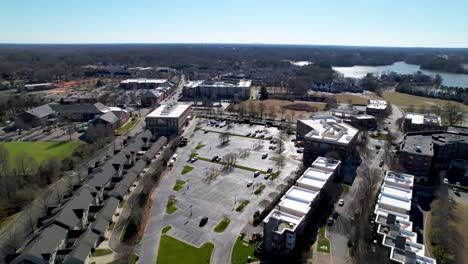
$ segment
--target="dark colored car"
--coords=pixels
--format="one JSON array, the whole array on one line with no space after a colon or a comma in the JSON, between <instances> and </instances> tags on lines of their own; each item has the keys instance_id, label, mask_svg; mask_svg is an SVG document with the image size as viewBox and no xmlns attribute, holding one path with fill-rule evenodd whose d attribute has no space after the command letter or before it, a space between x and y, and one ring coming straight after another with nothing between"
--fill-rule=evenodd
<instances>
[{"instance_id":1,"label":"dark colored car","mask_svg":"<svg viewBox=\"0 0 468 264\"><path fill-rule=\"evenodd\" d=\"M204 217L200 220L199 227L203 227L208 221L208 217L206 216Z\"/></svg>"}]
</instances>

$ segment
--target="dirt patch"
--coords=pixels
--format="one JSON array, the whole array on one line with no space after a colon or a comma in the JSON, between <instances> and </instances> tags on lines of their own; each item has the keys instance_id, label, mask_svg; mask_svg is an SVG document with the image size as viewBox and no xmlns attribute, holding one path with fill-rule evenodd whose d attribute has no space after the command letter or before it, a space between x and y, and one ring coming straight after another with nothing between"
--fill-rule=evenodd
<instances>
[{"instance_id":1,"label":"dirt patch","mask_svg":"<svg viewBox=\"0 0 468 264\"><path fill-rule=\"evenodd\" d=\"M289 116L293 118L297 118L308 117L312 114L317 114L324 110L326 106L326 103L320 102L292 101L284 100L268 99L270 100L258 101L245 101L240 104L231 104L229 108L225 109L228 111L235 112L239 112L243 108L247 112L253 111L254 112L259 113L260 109L260 104L264 104L264 115L274 118L285 118Z\"/></svg>"}]
</instances>

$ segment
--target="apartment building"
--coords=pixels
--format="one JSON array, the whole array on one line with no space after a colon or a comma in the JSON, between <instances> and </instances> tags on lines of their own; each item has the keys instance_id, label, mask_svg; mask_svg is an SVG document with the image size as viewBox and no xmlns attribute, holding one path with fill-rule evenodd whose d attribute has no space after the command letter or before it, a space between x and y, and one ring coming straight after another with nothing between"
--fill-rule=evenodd
<instances>
[{"instance_id":1,"label":"apartment building","mask_svg":"<svg viewBox=\"0 0 468 264\"><path fill-rule=\"evenodd\" d=\"M424 131L441 130L442 126L441 117L437 115L433 114L408 113L405 114L404 125L404 131L408 132L415 131Z\"/></svg>"},{"instance_id":2,"label":"apartment building","mask_svg":"<svg viewBox=\"0 0 468 264\"><path fill-rule=\"evenodd\" d=\"M375 232L380 236L382 245L389 249L389 257L391 262L403 264L409 263L430 264L436 264L436 260L429 257L425 256L425 248L423 244L418 243L418 234L413 231L413 223L410 216L412 194L412 190L415 176L392 171L387 171L379 193L374 213L375 225Z\"/></svg>"},{"instance_id":3,"label":"apartment building","mask_svg":"<svg viewBox=\"0 0 468 264\"><path fill-rule=\"evenodd\" d=\"M283 196L277 205L264 220L264 250L271 256L288 256L297 250L298 241L303 238L306 228L310 228L310 222L314 215L319 213L317 209L320 202L329 187L331 182L338 173L341 165L340 161L319 157L314 163Z\"/></svg>"},{"instance_id":4,"label":"apartment building","mask_svg":"<svg viewBox=\"0 0 468 264\"><path fill-rule=\"evenodd\" d=\"M370 115L377 116L384 116L388 114L389 110L389 106L387 102L388 101L376 99L369 99L366 108L366 113Z\"/></svg>"},{"instance_id":5,"label":"apartment building","mask_svg":"<svg viewBox=\"0 0 468 264\"><path fill-rule=\"evenodd\" d=\"M183 96L190 98L194 98L219 99L231 99L235 101L240 101L245 100L250 98L250 90L252 81L243 79L213 79L211 80L206 80L190 81L185 84L183 88Z\"/></svg>"},{"instance_id":6,"label":"apartment building","mask_svg":"<svg viewBox=\"0 0 468 264\"><path fill-rule=\"evenodd\" d=\"M417 182L430 182L437 173L441 170L447 169L451 160L460 159L468 160L468 129L459 127L449 127L444 131L425 131L409 133L405 135L400 146L399 161L402 167L409 173L415 175Z\"/></svg>"},{"instance_id":7,"label":"apartment building","mask_svg":"<svg viewBox=\"0 0 468 264\"><path fill-rule=\"evenodd\" d=\"M325 115L323 116L317 116L307 119L297 119L297 131L296 136L298 140L304 140L304 147L303 162L305 166L310 166L315 159L319 156L324 156L331 154L340 158L340 159L347 158L354 156L355 150L356 137L359 130L344 122L339 118L332 116Z\"/></svg>"},{"instance_id":8,"label":"apartment building","mask_svg":"<svg viewBox=\"0 0 468 264\"><path fill-rule=\"evenodd\" d=\"M119 87L126 90L135 89L155 89L168 83L168 79L155 79L140 78L136 79L127 79L120 82Z\"/></svg>"},{"instance_id":9,"label":"apartment building","mask_svg":"<svg viewBox=\"0 0 468 264\"><path fill-rule=\"evenodd\" d=\"M147 129L151 131L154 136L174 136L180 134L184 126L187 124L188 118L191 112L191 104L184 104L178 103L176 104L168 104L160 106L152 112L147 115L145 120Z\"/></svg>"}]
</instances>

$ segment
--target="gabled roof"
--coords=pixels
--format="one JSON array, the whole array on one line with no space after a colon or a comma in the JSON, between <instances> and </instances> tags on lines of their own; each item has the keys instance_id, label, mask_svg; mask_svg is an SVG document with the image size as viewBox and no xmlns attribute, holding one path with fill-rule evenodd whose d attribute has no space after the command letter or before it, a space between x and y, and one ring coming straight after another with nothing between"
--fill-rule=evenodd
<instances>
[{"instance_id":1,"label":"gabled roof","mask_svg":"<svg viewBox=\"0 0 468 264\"><path fill-rule=\"evenodd\" d=\"M66 264L82 264L86 262L86 260L90 254L92 247L84 243L79 243L73 247L72 251L68 254L63 263Z\"/></svg>"},{"instance_id":2,"label":"gabled roof","mask_svg":"<svg viewBox=\"0 0 468 264\"><path fill-rule=\"evenodd\" d=\"M102 217L99 215L98 215L90 227L93 232L101 236L104 236L104 234L108 227L110 222L106 220Z\"/></svg>"},{"instance_id":3,"label":"gabled roof","mask_svg":"<svg viewBox=\"0 0 468 264\"><path fill-rule=\"evenodd\" d=\"M93 203L94 197L87 188L81 188L76 195L71 198L66 204L62 206L59 212L53 218L55 223L59 224L64 227L71 229L78 225L81 220L83 212L89 208Z\"/></svg>"},{"instance_id":4,"label":"gabled roof","mask_svg":"<svg viewBox=\"0 0 468 264\"><path fill-rule=\"evenodd\" d=\"M46 228L36 237L31 240L25 247L21 254L15 259L10 264L29 263L35 263L39 264L44 263L49 263L50 254L59 246L64 239L66 239L67 232L66 228L53 224Z\"/></svg>"},{"instance_id":5,"label":"gabled roof","mask_svg":"<svg viewBox=\"0 0 468 264\"><path fill-rule=\"evenodd\" d=\"M119 120L119 119L116 114L115 114L112 112L108 112L103 115L102 115L97 119L99 119L111 124L116 124Z\"/></svg>"},{"instance_id":6,"label":"gabled roof","mask_svg":"<svg viewBox=\"0 0 468 264\"><path fill-rule=\"evenodd\" d=\"M42 118L52 114L54 113L54 111L50 106L49 104L44 104L46 105L39 106L31 109L25 112L27 113L34 116L38 118Z\"/></svg>"},{"instance_id":7,"label":"gabled roof","mask_svg":"<svg viewBox=\"0 0 468 264\"><path fill-rule=\"evenodd\" d=\"M119 204L119 200L113 197L109 197L104 203L104 207L98 212L99 216L106 220L111 222L114 213Z\"/></svg>"},{"instance_id":8,"label":"gabled roof","mask_svg":"<svg viewBox=\"0 0 468 264\"><path fill-rule=\"evenodd\" d=\"M112 163L107 163L102 167L102 171L98 172L99 173L94 174L93 178L88 182L88 185L100 190L111 181L116 172L115 168L112 165Z\"/></svg>"},{"instance_id":9,"label":"gabled roof","mask_svg":"<svg viewBox=\"0 0 468 264\"><path fill-rule=\"evenodd\" d=\"M61 114L100 114L106 111L107 107L101 103L89 104L60 104L54 103L56 104L50 104L50 107L55 111Z\"/></svg>"}]
</instances>

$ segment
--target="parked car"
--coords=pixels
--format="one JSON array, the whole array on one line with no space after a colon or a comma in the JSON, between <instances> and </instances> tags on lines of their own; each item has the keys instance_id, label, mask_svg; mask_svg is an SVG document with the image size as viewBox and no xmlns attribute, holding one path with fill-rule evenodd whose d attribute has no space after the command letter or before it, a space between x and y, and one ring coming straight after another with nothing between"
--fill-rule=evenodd
<instances>
[{"instance_id":1,"label":"parked car","mask_svg":"<svg viewBox=\"0 0 468 264\"><path fill-rule=\"evenodd\" d=\"M178 156L177 154L174 154L172 157L173 160L176 160Z\"/></svg>"},{"instance_id":2,"label":"parked car","mask_svg":"<svg viewBox=\"0 0 468 264\"><path fill-rule=\"evenodd\" d=\"M300 147L302 148L299 148L297 149L297 153L303 153L304 152L304 148Z\"/></svg>"},{"instance_id":3,"label":"parked car","mask_svg":"<svg viewBox=\"0 0 468 264\"><path fill-rule=\"evenodd\" d=\"M208 221L208 217L206 216L204 217L200 220L200 222L199 227L203 227Z\"/></svg>"},{"instance_id":4,"label":"parked car","mask_svg":"<svg viewBox=\"0 0 468 264\"><path fill-rule=\"evenodd\" d=\"M333 217L329 217L327 222L328 226L332 226L334 222L334 221Z\"/></svg>"},{"instance_id":5,"label":"parked car","mask_svg":"<svg viewBox=\"0 0 468 264\"><path fill-rule=\"evenodd\" d=\"M444 178L443 180L444 184L449 184L449 182L447 178Z\"/></svg>"},{"instance_id":6,"label":"parked car","mask_svg":"<svg viewBox=\"0 0 468 264\"><path fill-rule=\"evenodd\" d=\"M381 161L380 159L379 167L383 167L384 163L384 162L383 158Z\"/></svg>"},{"instance_id":7,"label":"parked car","mask_svg":"<svg viewBox=\"0 0 468 264\"><path fill-rule=\"evenodd\" d=\"M338 203L338 205L341 206L339 207L344 206L344 199L340 199Z\"/></svg>"},{"instance_id":8,"label":"parked car","mask_svg":"<svg viewBox=\"0 0 468 264\"><path fill-rule=\"evenodd\" d=\"M191 157L190 162L193 163L199 159L195 157L193 158L192 159Z\"/></svg>"},{"instance_id":9,"label":"parked car","mask_svg":"<svg viewBox=\"0 0 468 264\"><path fill-rule=\"evenodd\" d=\"M270 175L269 173L265 175L264 178L265 179L269 179L271 175L271 173Z\"/></svg>"},{"instance_id":10,"label":"parked car","mask_svg":"<svg viewBox=\"0 0 468 264\"><path fill-rule=\"evenodd\" d=\"M247 135L246 133L246 137L250 137L252 133L248 133Z\"/></svg>"},{"instance_id":11,"label":"parked car","mask_svg":"<svg viewBox=\"0 0 468 264\"><path fill-rule=\"evenodd\" d=\"M255 171L254 173L254 177L258 177L260 175L260 171Z\"/></svg>"},{"instance_id":12,"label":"parked car","mask_svg":"<svg viewBox=\"0 0 468 264\"><path fill-rule=\"evenodd\" d=\"M268 153L264 153L262 156L262 159L266 159L268 157Z\"/></svg>"},{"instance_id":13,"label":"parked car","mask_svg":"<svg viewBox=\"0 0 468 264\"><path fill-rule=\"evenodd\" d=\"M253 185L253 180L252 182L251 180L247 182L247 187L249 187Z\"/></svg>"},{"instance_id":14,"label":"parked car","mask_svg":"<svg viewBox=\"0 0 468 264\"><path fill-rule=\"evenodd\" d=\"M333 210L332 215L333 219L337 219L339 215L338 212L334 211Z\"/></svg>"},{"instance_id":15,"label":"parked car","mask_svg":"<svg viewBox=\"0 0 468 264\"><path fill-rule=\"evenodd\" d=\"M274 170L272 168L268 168L267 171L267 173L270 173Z\"/></svg>"}]
</instances>

